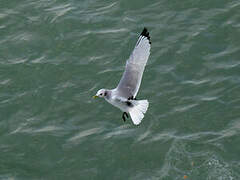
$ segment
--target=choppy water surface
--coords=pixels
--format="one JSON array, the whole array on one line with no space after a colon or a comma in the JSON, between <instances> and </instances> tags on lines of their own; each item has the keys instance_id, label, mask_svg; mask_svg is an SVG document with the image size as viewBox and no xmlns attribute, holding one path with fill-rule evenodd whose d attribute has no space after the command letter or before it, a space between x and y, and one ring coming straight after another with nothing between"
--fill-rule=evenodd
<instances>
[{"instance_id":1,"label":"choppy water surface","mask_svg":"<svg viewBox=\"0 0 240 180\"><path fill-rule=\"evenodd\" d=\"M103 179L124 179L179 180L183 179L196 180L234 180L240 179L240 26L240 4L238 0L230 0L194 1L190 0L132 1L93 0L89 1L23 0L0 0L0 7L0 164L0 179ZM135 126L128 120L125 124L121 118L121 112L104 101L90 99L99 88L112 88L116 86L124 69L124 65L136 42L136 38L144 26L148 27L152 40L151 55L144 76L138 99L148 98L151 106L140 126Z\"/></svg>"}]
</instances>

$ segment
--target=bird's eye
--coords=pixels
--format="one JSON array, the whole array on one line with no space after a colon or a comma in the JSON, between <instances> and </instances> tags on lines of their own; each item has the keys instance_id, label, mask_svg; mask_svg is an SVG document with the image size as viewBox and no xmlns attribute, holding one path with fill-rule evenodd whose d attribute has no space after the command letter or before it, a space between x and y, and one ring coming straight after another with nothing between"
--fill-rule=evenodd
<instances>
[{"instance_id":1,"label":"bird's eye","mask_svg":"<svg viewBox=\"0 0 240 180\"><path fill-rule=\"evenodd\" d=\"M102 93L99 95L102 96Z\"/></svg>"}]
</instances>

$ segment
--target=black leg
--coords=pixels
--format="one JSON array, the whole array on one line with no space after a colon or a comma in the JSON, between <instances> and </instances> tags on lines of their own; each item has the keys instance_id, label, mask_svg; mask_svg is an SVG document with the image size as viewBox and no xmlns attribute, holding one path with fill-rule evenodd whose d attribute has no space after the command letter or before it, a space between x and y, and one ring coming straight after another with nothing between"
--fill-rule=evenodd
<instances>
[{"instance_id":1,"label":"black leg","mask_svg":"<svg viewBox=\"0 0 240 180\"><path fill-rule=\"evenodd\" d=\"M125 113L124 115L125 111L122 115L122 118L124 122L126 121L125 117Z\"/></svg>"},{"instance_id":2,"label":"black leg","mask_svg":"<svg viewBox=\"0 0 240 180\"><path fill-rule=\"evenodd\" d=\"M127 113L125 111L122 115L123 120L125 123L126 119L125 116L128 118L129 117Z\"/></svg>"}]
</instances>

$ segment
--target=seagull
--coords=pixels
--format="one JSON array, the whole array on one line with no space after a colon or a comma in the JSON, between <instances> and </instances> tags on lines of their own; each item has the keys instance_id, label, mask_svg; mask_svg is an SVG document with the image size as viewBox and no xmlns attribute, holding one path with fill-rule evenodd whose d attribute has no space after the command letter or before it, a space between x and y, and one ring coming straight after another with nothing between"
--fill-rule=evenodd
<instances>
[{"instance_id":1,"label":"seagull","mask_svg":"<svg viewBox=\"0 0 240 180\"><path fill-rule=\"evenodd\" d=\"M115 89L102 89L98 90L96 94L93 98L98 98L96 97L104 98L108 102L114 106L118 108L123 112L122 117L123 121L126 121L125 115L128 119L128 114L130 114L132 120L135 125L139 125L144 117L144 115L148 108L149 104L148 100L136 100L136 96L140 87L141 82L143 73L148 59L150 54L151 43L149 33L147 29L148 28L144 28L139 37L132 53L126 63L125 70L121 79L118 85Z\"/></svg>"}]
</instances>

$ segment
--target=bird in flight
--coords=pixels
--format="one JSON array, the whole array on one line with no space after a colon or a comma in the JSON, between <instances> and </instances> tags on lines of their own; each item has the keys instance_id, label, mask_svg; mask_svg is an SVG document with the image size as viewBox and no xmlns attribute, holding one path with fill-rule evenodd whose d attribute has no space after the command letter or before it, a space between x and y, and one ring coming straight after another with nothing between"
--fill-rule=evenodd
<instances>
[{"instance_id":1,"label":"bird in flight","mask_svg":"<svg viewBox=\"0 0 240 180\"><path fill-rule=\"evenodd\" d=\"M123 112L122 117L123 120L126 121L126 116L128 119L128 114L130 114L132 120L135 125L140 124L148 108L149 104L148 100L137 100L136 97L141 83L143 72L150 54L151 43L149 33L147 29L148 28L144 28L138 39L138 40L132 53L126 63L125 70L121 79L118 85L115 89L102 89L98 90L96 94L93 98L98 98L96 97L104 98L108 102L114 106L118 108Z\"/></svg>"}]
</instances>

